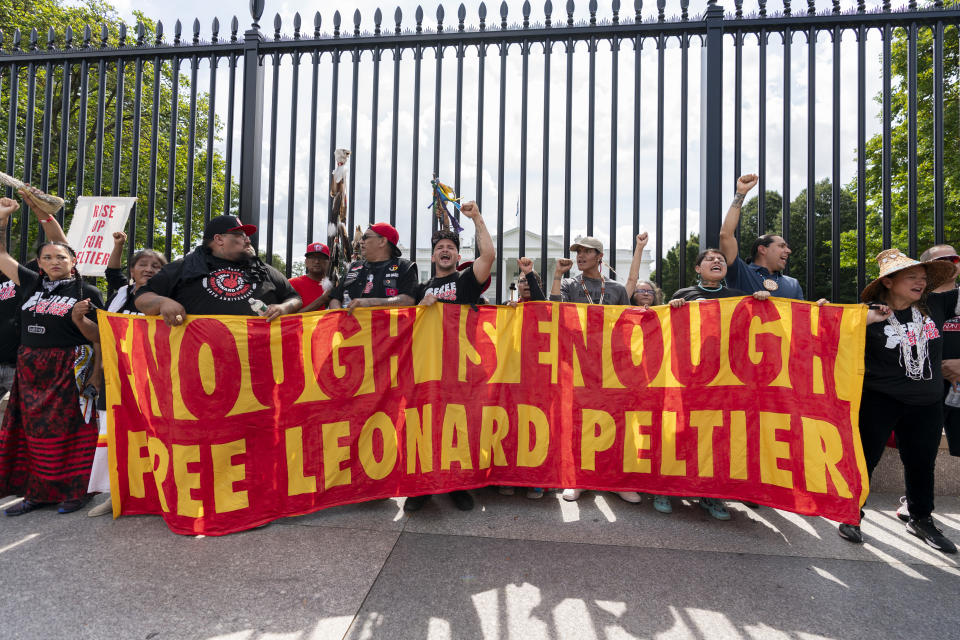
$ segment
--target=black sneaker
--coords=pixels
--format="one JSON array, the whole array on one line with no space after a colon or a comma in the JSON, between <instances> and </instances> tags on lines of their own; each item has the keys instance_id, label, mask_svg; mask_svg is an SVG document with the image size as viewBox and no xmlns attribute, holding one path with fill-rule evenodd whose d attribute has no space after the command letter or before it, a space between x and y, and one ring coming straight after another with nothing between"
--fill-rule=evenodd
<instances>
[{"instance_id":1,"label":"black sneaker","mask_svg":"<svg viewBox=\"0 0 960 640\"><path fill-rule=\"evenodd\" d=\"M863 543L863 537L860 526L843 523L839 525L838 532L839 536L844 539L857 544Z\"/></svg>"},{"instance_id":2,"label":"black sneaker","mask_svg":"<svg viewBox=\"0 0 960 640\"><path fill-rule=\"evenodd\" d=\"M907 523L906 528L908 532L920 538L928 545L944 553L952 554L957 553L957 546L945 537L940 529L935 526L932 516L920 519L915 519L911 518Z\"/></svg>"},{"instance_id":3,"label":"black sneaker","mask_svg":"<svg viewBox=\"0 0 960 640\"><path fill-rule=\"evenodd\" d=\"M910 515L907 503L907 500L905 496L900 496L900 505L897 509L896 514L899 519L904 522L909 522L910 518Z\"/></svg>"},{"instance_id":4,"label":"black sneaker","mask_svg":"<svg viewBox=\"0 0 960 640\"><path fill-rule=\"evenodd\" d=\"M474 500L469 492L464 490L449 492L456 508L462 511L468 511L474 509Z\"/></svg>"},{"instance_id":5,"label":"black sneaker","mask_svg":"<svg viewBox=\"0 0 960 640\"><path fill-rule=\"evenodd\" d=\"M428 500L432 497L430 493L425 495L407 497L404 503L403 510L406 512L412 512L419 511Z\"/></svg>"}]
</instances>

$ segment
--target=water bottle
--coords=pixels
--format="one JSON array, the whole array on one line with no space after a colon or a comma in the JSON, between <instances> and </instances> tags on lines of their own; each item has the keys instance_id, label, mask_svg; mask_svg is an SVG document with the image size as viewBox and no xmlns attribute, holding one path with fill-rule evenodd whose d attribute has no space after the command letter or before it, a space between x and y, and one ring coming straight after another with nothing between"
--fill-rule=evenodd
<instances>
[{"instance_id":1,"label":"water bottle","mask_svg":"<svg viewBox=\"0 0 960 640\"><path fill-rule=\"evenodd\" d=\"M953 383L944 401L947 406L951 407L960 408L960 383Z\"/></svg>"},{"instance_id":2,"label":"water bottle","mask_svg":"<svg viewBox=\"0 0 960 640\"><path fill-rule=\"evenodd\" d=\"M268 305L264 301L257 299L253 298L249 298L248 302L252 310L259 316L263 316L266 312Z\"/></svg>"}]
</instances>

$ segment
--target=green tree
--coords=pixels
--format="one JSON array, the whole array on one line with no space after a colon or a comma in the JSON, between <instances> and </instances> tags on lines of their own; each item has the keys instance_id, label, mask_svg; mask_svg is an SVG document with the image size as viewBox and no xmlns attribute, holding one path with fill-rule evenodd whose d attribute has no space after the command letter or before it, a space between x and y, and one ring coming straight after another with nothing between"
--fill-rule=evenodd
<instances>
[{"instance_id":1,"label":"green tree","mask_svg":"<svg viewBox=\"0 0 960 640\"><path fill-rule=\"evenodd\" d=\"M183 253L201 239L208 187L213 215L223 211L226 194L225 161L216 149L223 127L218 117L214 119L215 145L211 156L213 181L206 180L209 95L197 91L197 117L193 125L195 133L190 237L185 237L190 121L189 60L183 61L177 84L178 109L173 113L174 79L171 62L162 60L155 70L153 59L144 63L141 91L139 139L134 140L136 63L128 60L123 67L123 92L121 96L118 65L112 60L104 68L104 92L100 96L100 67L94 62L87 70L88 97L85 116L81 122L81 91L83 69L78 59L64 74L62 63L35 67L36 97L32 112L34 127L32 140L25 140L29 107L27 89L29 67L22 65L18 67L17 126L13 149L14 175L28 177L39 187L44 168L49 174L47 190L66 199L64 227L68 227L77 195L131 194L133 148L138 150L136 227L133 247L150 246L177 256ZM101 28L107 27L106 47L135 46L138 35L136 25L125 25L112 5L100 0L84 0L76 5L60 0L17 0L0 4L0 25L8 47L14 31L20 29L22 49L30 48L34 28L38 50L48 47L48 29L53 28L53 47L65 47L68 28L73 32L72 47L102 47ZM10 70L7 66L0 81L0 112L10 114ZM41 166L44 157L42 130L45 106L50 105L50 153L46 167ZM138 11L136 17L144 26L143 39L147 44L156 40L156 24ZM97 158L97 109L102 99L104 107L102 154ZM152 152L156 154L155 214L149 215ZM174 178L170 181L170 148L173 131L176 135ZM69 89L69 112L61 113L65 74ZM152 149L152 115L155 108L158 114L157 145ZM238 190L231 179L230 211L237 210ZM9 150L10 141L5 126L0 131L0 149ZM33 247L38 231L34 223L29 229L27 247ZM173 208L169 246L167 240L167 207ZM62 143L67 147L66 162L61 166L58 153ZM113 164L119 163L119 184L113 185ZM103 167L100 185L95 184L96 163ZM27 144L32 151L31 167L25 166ZM20 237L19 218L12 231L14 239ZM159 72L159 91L154 92L154 72ZM64 118L67 123L67 138L60 139ZM128 32L124 43L119 38L122 27ZM113 152L119 135L119 159ZM51 92L46 91L48 72L51 77ZM91 32L89 44L85 32L89 24ZM82 155L79 142L83 131ZM118 100L121 116L117 118Z\"/></svg>"},{"instance_id":2,"label":"green tree","mask_svg":"<svg viewBox=\"0 0 960 640\"><path fill-rule=\"evenodd\" d=\"M947 25L943 42L943 131L936 137L933 127L933 32L927 28L919 28L917 42L917 247L920 252L935 243L934 208L935 181L934 164L934 142L939 137L943 144L944 239L955 246L960 242L960 161L960 114L955 107L960 100L960 50L957 25ZM891 46L891 213L891 245L906 252L909 246L908 208L909 166L908 105L908 43L906 31L897 28ZM872 258L882 249L883 209L883 144L882 133L867 140L865 150L866 178L865 182L867 271L869 277L875 277L878 267ZM856 230L847 230L842 237L842 260L844 266L856 265L857 254ZM857 188L855 179L848 189L856 198ZM958 6L958 0L945 0L944 6ZM875 97L878 108L882 103L882 94Z\"/></svg>"},{"instance_id":3,"label":"green tree","mask_svg":"<svg viewBox=\"0 0 960 640\"><path fill-rule=\"evenodd\" d=\"M693 267L696 258L700 250L699 243L699 235L692 232L686 242L685 251L685 279L681 286L680 277L680 242L676 243L667 253L662 262L662 278L660 286L667 300L680 288L690 286L696 282L696 274ZM657 281L657 273L655 269L651 274L651 280Z\"/></svg>"},{"instance_id":4,"label":"green tree","mask_svg":"<svg viewBox=\"0 0 960 640\"><path fill-rule=\"evenodd\" d=\"M806 283L808 234L807 225L807 189L802 190L790 204L790 223L789 244L792 250L787 267L787 272L800 281L807 299L812 300L823 298L837 302L853 302L857 300L856 281L856 261L846 265L842 260L840 274L833 274L831 253L833 221L832 185L829 179L824 179L816 183L814 194L814 290L808 292ZM740 255L745 260L749 260L753 242L757 239L759 198L755 196L745 204L741 215L740 240ZM778 192L768 191L766 195L766 228L763 232L783 235L782 222L782 197ZM845 188L840 189L839 223L841 231L841 247L844 231L856 228L856 198ZM834 299L832 292L832 282L835 276L839 283L839 297Z\"/></svg>"},{"instance_id":5,"label":"green tree","mask_svg":"<svg viewBox=\"0 0 960 640\"><path fill-rule=\"evenodd\" d=\"M805 188L790 204L790 227L789 242L792 252L788 262L787 272L800 280L807 299L814 300L822 297L837 302L853 302L857 300L856 277L856 261L841 264L840 273L835 275L839 283L839 297L835 299L832 294L832 282L834 278L831 255L833 218L832 213L832 184L827 178L816 183L814 195L814 287L812 292L807 290L806 274L808 237L807 230L807 192ZM759 196L755 196L744 204L741 214L739 244L741 258L749 262L753 243L758 236ZM782 223L783 197L775 191L766 191L766 225L762 232L783 235ZM670 296L679 286L679 242L668 251L663 262L663 276L662 285L665 295ZM856 229L856 198L845 188L840 190L840 206L839 221L842 241L847 229ZM699 251L699 236L692 233L686 244L686 287L697 280L692 266Z\"/></svg>"}]
</instances>

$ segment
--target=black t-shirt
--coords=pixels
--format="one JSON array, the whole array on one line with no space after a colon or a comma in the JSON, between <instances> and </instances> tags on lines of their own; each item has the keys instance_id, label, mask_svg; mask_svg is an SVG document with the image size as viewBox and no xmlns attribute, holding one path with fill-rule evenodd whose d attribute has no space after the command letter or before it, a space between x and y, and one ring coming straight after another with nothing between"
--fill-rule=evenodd
<instances>
[{"instance_id":1,"label":"black t-shirt","mask_svg":"<svg viewBox=\"0 0 960 640\"><path fill-rule=\"evenodd\" d=\"M106 309L110 312L137 315L145 315L136 308L135 301L136 293L129 290L134 285L123 285L107 300ZM124 296L122 301L116 309L112 308L120 295Z\"/></svg>"},{"instance_id":2,"label":"black t-shirt","mask_svg":"<svg viewBox=\"0 0 960 640\"><path fill-rule=\"evenodd\" d=\"M0 364L15 365L17 351L20 339L19 314L20 300L15 282L0 273Z\"/></svg>"},{"instance_id":3,"label":"black t-shirt","mask_svg":"<svg viewBox=\"0 0 960 640\"><path fill-rule=\"evenodd\" d=\"M734 297L739 297L749 295L737 289L724 286L719 290L715 291L701 289L699 286L692 286L677 290L671 299L682 299L688 301L716 299Z\"/></svg>"},{"instance_id":4,"label":"black t-shirt","mask_svg":"<svg viewBox=\"0 0 960 640\"><path fill-rule=\"evenodd\" d=\"M17 353L20 342L20 308L22 301L19 293L23 289L15 285L13 281L0 272L0 364L16 365ZM24 266L34 273L40 272L37 260L32 260Z\"/></svg>"},{"instance_id":5,"label":"black t-shirt","mask_svg":"<svg viewBox=\"0 0 960 640\"><path fill-rule=\"evenodd\" d=\"M419 278L416 264L404 259L397 258L385 261L369 263L365 261L354 262L348 267L346 275L331 293L331 298L341 301L343 306L347 306L353 298L388 298L403 294L410 296L414 301L418 300L419 288Z\"/></svg>"},{"instance_id":6,"label":"black t-shirt","mask_svg":"<svg viewBox=\"0 0 960 640\"><path fill-rule=\"evenodd\" d=\"M118 290L129 283L129 281L122 269L118 269L107 267L105 270L105 278L107 282L108 304L109 307L109 300L115 296Z\"/></svg>"},{"instance_id":7,"label":"black t-shirt","mask_svg":"<svg viewBox=\"0 0 960 640\"><path fill-rule=\"evenodd\" d=\"M944 321L957 315L958 291L953 291L929 294L927 300L929 323L921 328L913 326L911 308L895 312L896 318L907 332L912 331L916 335L923 331L927 336L929 363L924 369L924 378L930 379L914 380L908 378L902 360L900 343L889 321L877 322L867 326L866 332L864 388L885 394L907 405L927 405L942 401L943 381L941 368L944 344L943 333Z\"/></svg>"},{"instance_id":8,"label":"black t-shirt","mask_svg":"<svg viewBox=\"0 0 960 640\"><path fill-rule=\"evenodd\" d=\"M73 306L81 299L89 298L93 306L87 317L96 322L96 308L104 308L100 291L95 287L81 280L80 298L78 298L77 279L69 278L53 283L46 281L40 282L41 276L21 265L18 270L22 295L25 299L21 307L20 319L21 329L20 341L24 346L35 347L69 347L89 343L74 323L71 316Z\"/></svg>"},{"instance_id":9,"label":"black t-shirt","mask_svg":"<svg viewBox=\"0 0 960 640\"><path fill-rule=\"evenodd\" d=\"M183 268L184 259L174 261L166 265L136 292L136 297L147 291L178 301L190 315L239 315L256 316L248 301L252 298L258 299L269 305L281 303L293 297L299 297L286 278L274 267L254 261L234 262L207 255L206 259L207 273L196 277L184 278Z\"/></svg>"},{"instance_id":10,"label":"black t-shirt","mask_svg":"<svg viewBox=\"0 0 960 640\"><path fill-rule=\"evenodd\" d=\"M447 276L441 277L434 277L424 284L419 299L422 300L427 294L432 294L441 302L459 304L476 304L482 293L482 285L478 283L471 265L462 271L457 271Z\"/></svg>"},{"instance_id":11,"label":"black t-shirt","mask_svg":"<svg viewBox=\"0 0 960 640\"><path fill-rule=\"evenodd\" d=\"M942 327L943 341L943 359L956 359L960 358L960 314L953 312L948 312L947 317Z\"/></svg>"}]
</instances>

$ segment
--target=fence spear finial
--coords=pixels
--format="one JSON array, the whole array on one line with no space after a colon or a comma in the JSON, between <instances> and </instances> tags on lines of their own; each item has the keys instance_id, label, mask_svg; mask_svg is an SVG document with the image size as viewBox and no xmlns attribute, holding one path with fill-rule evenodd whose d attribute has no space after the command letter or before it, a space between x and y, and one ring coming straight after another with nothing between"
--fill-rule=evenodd
<instances>
[{"instance_id":1,"label":"fence spear finial","mask_svg":"<svg viewBox=\"0 0 960 640\"><path fill-rule=\"evenodd\" d=\"M265 7L265 0L250 0L249 7L250 12L253 19L252 28L255 30L259 30L260 26L259 22L263 14Z\"/></svg>"}]
</instances>

